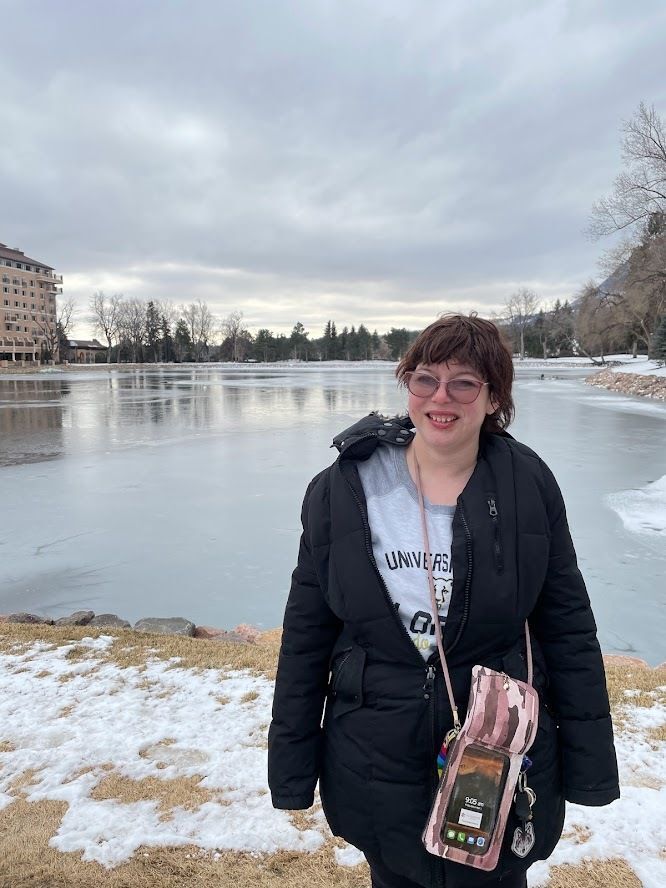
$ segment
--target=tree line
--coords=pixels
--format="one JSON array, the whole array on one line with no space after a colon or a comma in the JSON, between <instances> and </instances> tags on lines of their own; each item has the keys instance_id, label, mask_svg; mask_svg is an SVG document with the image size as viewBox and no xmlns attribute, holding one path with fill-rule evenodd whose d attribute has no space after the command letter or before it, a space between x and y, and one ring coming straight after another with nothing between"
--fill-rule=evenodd
<instances>
[{"instance_id":1,"label":"tree line","mask_svg":"<svg viewBox=\"0 0 666 888\"><path fill-rule=\"evenodd\" d=\"M89 320L107 347L106 362L167 362L246 361L267 362L291 360L315 361L326 360L398 360L418 332L394 327L380 335L375 329L371 332L364 324L344 326L339 330L334 320L328 320L320 337L312 336L301 321L297 321L289 334L279 333L263 328L252 334L246 326L242 312L236 311L221 319L215 316L206 303L200 300L176 308L172 303L152 300L145 303L135 297L127 298L120 294L109 296L98 290L90 299Z\"/></svg>"}]
</instances>

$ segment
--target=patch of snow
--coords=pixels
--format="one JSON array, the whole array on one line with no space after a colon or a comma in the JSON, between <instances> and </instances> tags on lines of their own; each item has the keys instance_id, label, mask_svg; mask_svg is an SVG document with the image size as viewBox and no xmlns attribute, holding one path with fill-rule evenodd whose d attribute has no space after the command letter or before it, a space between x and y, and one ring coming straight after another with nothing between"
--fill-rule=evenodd
<instances>
[{"instance_id":1,"label":"patch of snow","mask_svg":"<svg viewBox=\"0 0 666 888\"><path fill-rule=\"evenodd\" d=\"M0 753L0 809L13 802L9 788L17 776L33 768L33 781L22 789L28 800L53 799L67 801L68 808L49 843L53 848L111 868L130 858L140 848L197 846L204 853L215 854L226 850L268 854L281 850L316 852L330 836L318 803L306 829L297 829L287 812L273 810L266 784L266 741L273 687L268 679L240 670L192 670L149 659L144 670L98 661L93 652L106 650L113 640L108 636L58 647L36 643L28 649L0 654L0 738L15 748ZM623 797L603 808L568 805L564 836L549 861L535 864L527 875L531 888L545 884L552 865L618 857L625 859L647 888L661 888L666 882L666 860L659 855L666 842L666 743L648 739L647 732L666 723L666 706L657 701L651 708L636 707L629 693L622 709L624 726L615 734ZM128 779L197 777L210 794L198 808L161 810L157 799L92 799L93 789L110 773L109 766ZM363 854L349 845L333 850L337 865L351 867L363 862ZM90 647L91 658L83 662L69 662L66 654L76 646Z\"/></svg>"},{"instance_id":2,"label":"patch of snow","mask_svg":"<svg viewBox=\"0 0 666 888\"><path fill-rule=\"evenodd\" d=\"M343 848L335 848L334 854L336 863L340 866L353 867L365 862L365 857L362 852L353 846L349 845Z\"/></svg>"},{"instance_id":3,"label":"patch of snow","mask_svg":"<svg viewBox=\"0 0 666 888\"><path fill-rule=\"evenodd\" d=\"M109 636L54 648L36 644L27 650L0 655L0 739L9 741L16 749L0 753L0 804L5 806L13 800L7 792L14 778L29 769L36 771L32 782L23 789L28 802L49 799L66 801L70 805L50 843L60 851L81 851L82 857L110 868L127 859L139 847L194 844L205 850L232 850L271 853L281 850L314 851L325 842L325 829L296 829L286 811L273 810L266 784L266 739L274 683L245 671L208 670L201 672L175 667L169 662L149 660L144 670L95 659L69 662L66 655L75 645L103 651L114 640ZM165 819L153 799L127 803L117 800L92 800L91 792L108 774L109 763L121 776L134 780L150 777L166 780L196 776L212 796L195 811L174 808Z\"/></svg>"},{"instance_id":4,"label":"patch of snow","mask_svg":"<svg viewBox=\"0 0 666 888\"><path fill-rule=\"evenodd\" d=\"M622 491L606 495L606 502L619 516L627 530L635 533L653 536L661 536L666 534L666 475L640 489Z\"/></svg>"}]
</instances>

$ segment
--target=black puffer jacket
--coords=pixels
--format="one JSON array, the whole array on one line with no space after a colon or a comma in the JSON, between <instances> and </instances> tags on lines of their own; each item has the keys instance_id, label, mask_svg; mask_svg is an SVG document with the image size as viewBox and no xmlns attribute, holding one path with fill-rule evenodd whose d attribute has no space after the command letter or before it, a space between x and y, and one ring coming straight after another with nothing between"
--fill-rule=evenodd
<instances>
[{"instance_id":1,"label":"black puffer jacket","mask_svg":"<svg viewBox=\"0 0 666 888\"><path fill-rule=\"evenodd\" d=\"M332 831L399 873L427 886L481 886L490 876L427 854L420 840L436 786L436 754L452 719L437 653L428 668L397 615L374 562L364 494L356 466L379 446L407 446L414 435L408 418L387 422L373 413L335 439L341 456L309 484L302 509L303 535L286 611L269 740L269 783L275 808L298 809L310 807L318 779L323 806ZM529 617L535 666L534 682L541 699L538 734L530 753L529 783L538 794L533 817L537 844L524 861L514 856L509 847L515 823L511 816L500 861L493 875L518 870L551 853L561 834L565 799L584 805L605 805L620 796L604 670L588 596L577 565L560 490L549 469L532 450L505 435L482 436L477 466L458 501L453 523L453 591L443 638L456 699L463 718L469 693L471 667L479 663L526 680L524 621Z\"/></svg>"}]
</instances>

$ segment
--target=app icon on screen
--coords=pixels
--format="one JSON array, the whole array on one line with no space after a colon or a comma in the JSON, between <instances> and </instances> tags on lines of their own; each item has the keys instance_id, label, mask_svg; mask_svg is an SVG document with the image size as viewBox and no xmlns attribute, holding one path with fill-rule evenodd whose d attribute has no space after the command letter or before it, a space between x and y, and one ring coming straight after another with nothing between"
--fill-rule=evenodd
<instances>
[{"instance_id":1,"label":"app icon on screen","mask_svg":"<svg viewBox=\"0 0 666 888\"><path fill-rule=\"evenodd\" d=\"M485 844L485 838L483 837L479 837L476 839L476 843L478 847L483 847Z\"/></svg>"},{"instance_id":2,"label":"app icon on screen","mask_svg":"<svg viewBox=\"0 0 666 888\"><path fill-rule=\"evenodd\" d=\"M457 837L458 841L463 842L464 842L466 838L466 834L463 832L458 832Z\"/></svg>"},{"instance_id":3,"label":"app icon on screen","mask_svg":"<svg viewBox=\"0 0 666 888\"><path fill-rule=\"evenodd\" d=\"M456 831L455 830L449 829L447 832L447 838L450 839L455 839L456 835Z\"/></svg>"},{"instance_id":4,"label":"app icon on screen","mask_svg":"<svg viewBox=\"0 0 666 888\"><path fill-rule=\"evenodd\" d=\"M475 840L474 836L469 836L467 839L467 843L471 845L473 845L475 844Z\"/></svg>"}]
</instances>

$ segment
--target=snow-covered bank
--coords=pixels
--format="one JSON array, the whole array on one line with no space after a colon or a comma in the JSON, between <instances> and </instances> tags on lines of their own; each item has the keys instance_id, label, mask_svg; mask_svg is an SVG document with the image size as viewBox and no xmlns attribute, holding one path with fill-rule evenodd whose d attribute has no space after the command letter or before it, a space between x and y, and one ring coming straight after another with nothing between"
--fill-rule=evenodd
<instances>
[{"instance_id":1,"label":"snow-covered bank","mask_svg":"<svg viewBox=\"0 0 666 888\"><path fill-rule=\"evenodd\" d=\"M666 400L666 368L654 368L649 374L629 373L622 368L610 368L587 378L586 382L591 385L630 395L650 398L662 401Z\"/></svg>"},{"instance_id":2,"label":"snow-covered bank","mask_svg":"<svg viewBox=\"0 0 666 888\"><path fill-rule=\"evenodd\" d=\"M666 538L666 475L641 489L621 491L607 496L607 501L611 508L617 513L628 530L637 533Z\"/></svg>"},{"instance_id":3,"label":"snow-covered bank","mask_svg":"<svg viewBox=\"0 0 666 888\"><path fill-rule=\"evenodd\" d=\"M318 806L309 816L274 811L266 787L266 739L272 691L272 679L254 670L225 666L219 645L187 639L151 639L128 632L118 636L36 627L4 627L0 639L0 830L22 798L31 804L56 799L68 805L52 830L49 847L112 869L138 853L145 855L164 848L193 847L208 855L246 852L264 856L286 851L328 856L331 865L355 866L363 859L356 851L331 837ZM615 709L623 797L607 809L569 807L564 837L550 862L538 864L530 871L530 886L547 885L551 865L619 857L625 859L646 888L659 888L666 883L666 825L662 813L666 800L666 742L662 739L666 717L666 672L623 667L626 691ZM209 644L208 662L217 668L192 665L189 652L203 664L201 652ZM163 655L175 643L185 657Z\"/></svg>"}]
</instances>

